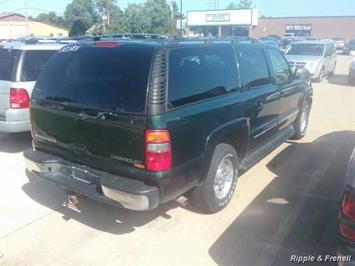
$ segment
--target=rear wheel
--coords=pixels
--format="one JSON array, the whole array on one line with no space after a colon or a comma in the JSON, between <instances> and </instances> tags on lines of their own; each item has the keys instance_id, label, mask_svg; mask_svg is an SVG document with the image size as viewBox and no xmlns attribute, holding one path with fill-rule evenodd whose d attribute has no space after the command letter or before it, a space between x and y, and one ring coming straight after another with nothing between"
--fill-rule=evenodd
<instances>
[{"instance_id":1,"label":"rear wheel","mask_svg":"<svg viewBox=\"0 0 355 266\"><path fill-rule=\"evenodd\" d=\"M221 210L230 202L235 190L238 173L238 159L236 151L232 146L225 144L218 144L215 148L206 178L204 182L192 192L192 201L199 207L207 212L214 213Z\"/></svg>"},{"instance_id":2,"label":"rear wheel","mask_svg":"<svg viewBox=\"0 0 355 266\"><path fill-rule=\"evenodd\" d=\"M305 136L308 126L310 110L310 105L309 101L306 100L301 110L295 123L294 122L295 134L292 138L298 140L301 139Z\"/></svg>"}]
</instances>

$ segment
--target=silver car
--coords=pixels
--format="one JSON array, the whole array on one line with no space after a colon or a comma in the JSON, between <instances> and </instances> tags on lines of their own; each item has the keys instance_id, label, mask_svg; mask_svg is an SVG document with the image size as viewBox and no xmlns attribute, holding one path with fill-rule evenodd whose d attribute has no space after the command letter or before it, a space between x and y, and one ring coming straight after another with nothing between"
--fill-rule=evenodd
<instances>
[{"instance_id":1,"label":"silver car","mask_svg":"<svg viewBox=\"0 0 355 266\"><path fill-rule=\"evenodd\" d=\"M290 64L291 68L306 68L310 73L312 79L317 81L321 81L326 75L330 75L334 74L336 66L336 51L335 47L334 42L318 41L301 41L299 42L291 43L287 48L285 52L286 58Z\"/></svg>"},{"instance_id":2,"label":"silver car","mask_svg":"<svg viewBox=\"0 0 355 266\"><path fill-rule=\"evenodd\" d=\"M348 82L350 84L355 84L355 56L349 66Z\"/></svg>"},{"instance_id":3,"label":"silver car","mask_svg":"<svg viewBox=\"0 0 355 266\"><path fill-rule=\"evenodd\" d=\"M10 42L0 44L0 88L0 132L7 132L11 133L29 131L30 129L30 119L29 112L30 96L38 76L41 71L51 56L64 45L56 44L36 44L16 43Z\"/></svg>"}]
</instances>

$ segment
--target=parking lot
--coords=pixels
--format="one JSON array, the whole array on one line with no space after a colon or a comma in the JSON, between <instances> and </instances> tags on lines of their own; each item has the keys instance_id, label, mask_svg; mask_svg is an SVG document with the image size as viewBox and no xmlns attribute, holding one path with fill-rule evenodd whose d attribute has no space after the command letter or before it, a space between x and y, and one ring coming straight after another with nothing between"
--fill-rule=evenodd
<instances>
[{"instance_id":1,"label":"parking lot","mask_svg":"<svg viewBox=\"0 0 355 266\"><path fill-rule=\"evenodd\" d=\"M351 56L338 55L336 75L320 83L314 83L314 101L308 134L302 141L285 143L240 177L235 195L231 203L221 212L211 215L203 213L183 198L163 205L151 212L134 212L109 206L87 199L80 201L75 210L65 206L66 195L63 190L50 183L38 179L25 171L22 152L31 148L31 134L0 134L0 164L2 184L0 188L0 265L110 265L127 264L140 265L144 264L165 265L179 264L220 265L289 265L291 255L318 255L335 254L335 240L337 209L342 191L343 177L346 164L355 142L355 87L347 85L347 74Z\"/></svg>"}]
</instances>

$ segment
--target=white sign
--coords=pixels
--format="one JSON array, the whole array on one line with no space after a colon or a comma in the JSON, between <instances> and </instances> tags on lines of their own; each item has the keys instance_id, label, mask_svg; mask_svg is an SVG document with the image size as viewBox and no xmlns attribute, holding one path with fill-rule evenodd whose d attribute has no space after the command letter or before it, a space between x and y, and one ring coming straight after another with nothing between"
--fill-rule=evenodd
<instances>
[{"instance_id":1,"label":"white sign","mask_svg":"<svg viewBox=\"0 0 355 266\"><path fill-rule=\"evenodd\" d=\"M197 26L220 25L251 25L256 26L258 22L259 12L257 9L245 9L241 10L229 10L207 11L189 11L187 16L188 22L188 26Z\"/></svg>"}]
</instances>

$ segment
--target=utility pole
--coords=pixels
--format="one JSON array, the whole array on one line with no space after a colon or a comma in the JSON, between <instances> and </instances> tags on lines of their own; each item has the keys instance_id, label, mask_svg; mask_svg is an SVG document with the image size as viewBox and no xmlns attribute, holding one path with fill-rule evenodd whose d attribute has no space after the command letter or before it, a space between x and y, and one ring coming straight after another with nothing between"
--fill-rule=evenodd
<instances>
[{"instance_id":1,"label":"utility pole","mask_svg":"<svg viewBox=\"0 0 355 266\"><path fill-rule=\"evenodd\" d=\"M29 35L29 28L28 13L28 0L24 0L25 2L24 1L25 7L25 13L26 29L26 37L30 36Z\"/></svg>"},{"instance_id":2,"label":"utility pole","mask_svg":"<svg viewBox=\"0 0 355 266\"><path fill-rule=\"evenodd\" d=\"M180 34L182 38L183 34L183 30L182 28L183 24L183 20L182 22L183 18L183 8L182 3L183 5L183 0L180 0Z\"/></svg>"}]
</instances>

